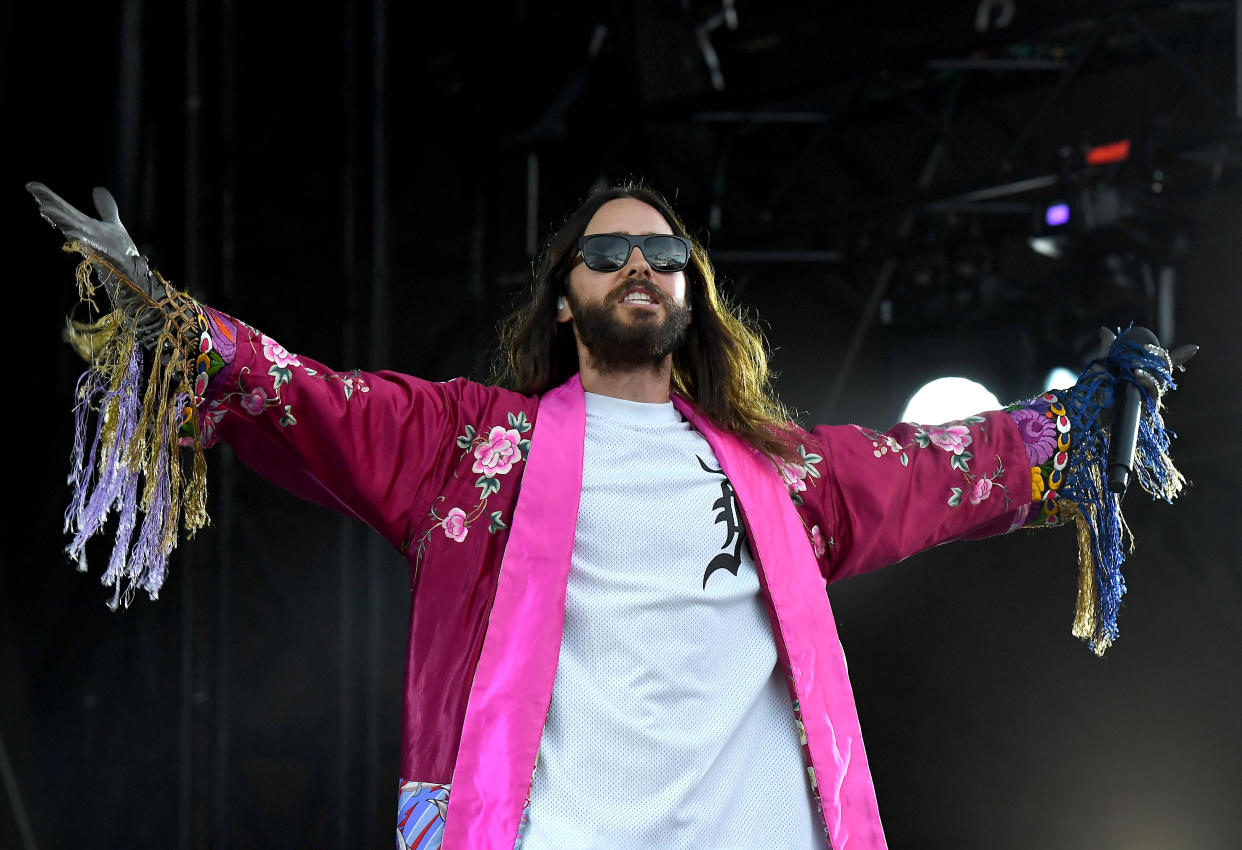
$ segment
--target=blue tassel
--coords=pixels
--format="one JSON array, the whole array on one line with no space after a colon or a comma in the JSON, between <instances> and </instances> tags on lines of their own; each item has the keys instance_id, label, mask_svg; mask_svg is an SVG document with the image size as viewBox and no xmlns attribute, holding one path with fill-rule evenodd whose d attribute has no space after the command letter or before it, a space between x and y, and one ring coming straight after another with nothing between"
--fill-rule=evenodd
<instances>
[{"instance_id":1,"label":"blue tassel","mask_svg":"<svg viewBox=\"0 0 1242 850\"><path fill-rule=\"evenodd\" d=\"M1085 527L1086 535L1080 533L1080 562L1083 569L1091 571L1093 590L1085 603L1082 597L1074 634L1087 640L1091 649L1100 656L1118 637L1117 617L1126 587L1121 568L1126 554L1132 549L1132 537L1123 517L1118 496L1106 488L1109 438L1104 422L1112 411L1120 383L1134 383L1142 392L1142 410L1133 475L1139 486L1153 496L1170 502L1184 489L1185 479L1175 468L1168 453L1173 434L1164 428L1160 400L1134 378L1134 370L1141 369L1154 378L1162 392L1176 388L1168 359L1134 342L1115 342L1107 356L1091 362L1068 394L1066 405L1075 447L1061 496L1077 506L1080 529Z\"/></svg>"}]
</instances>

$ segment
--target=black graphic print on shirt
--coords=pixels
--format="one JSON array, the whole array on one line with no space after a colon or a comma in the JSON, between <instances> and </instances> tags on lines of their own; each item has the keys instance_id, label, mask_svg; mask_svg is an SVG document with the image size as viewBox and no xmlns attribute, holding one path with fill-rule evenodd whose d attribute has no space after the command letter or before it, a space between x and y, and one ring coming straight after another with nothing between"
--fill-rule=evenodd
<instances>
[{"instance_id":1,"label":"black graphic print on shirt","mask_svg":"<svg viewBox=\"0 0 1242 850\"><path fill-rule=\"evenodd\" d=\"M703 578L704 590L710 576L718 570L725 570L736 577L741 563L740 554L746 538L746 532L741 520L737 499L733 488L722 469L712 469L696 454L700 467L706 472L720 476L721 496L710 506L718 512L715 523L723 523L726 531L726 537L721 551L707 565Z\"/></svg>"}]
</instances>

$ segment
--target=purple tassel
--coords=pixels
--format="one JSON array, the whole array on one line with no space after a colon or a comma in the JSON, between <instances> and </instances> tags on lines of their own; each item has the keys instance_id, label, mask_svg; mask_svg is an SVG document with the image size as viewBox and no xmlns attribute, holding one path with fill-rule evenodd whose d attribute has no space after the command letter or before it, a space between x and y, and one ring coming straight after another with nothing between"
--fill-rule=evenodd
<instances>
[{"instance_id":1,"label":"purple tassel","mask_svg":"<svg viewBox=\"0 0 1242 850\"><path fill-rule=\"evenodd\" d=\"M143 523L131 555L131 567L129 573L131 584L147 591L152 599L156 599L167 572L167 561L172 547L165 543L165 526L173 519L169 516L171 500L171 482L167 473L168 455L168 442L171 436L170 422L167 417L160 423L159 448L155 462L155 469L159 471L150 503L147 507Z\"/></svg>"},{"instance_id":2,"label":"purple tassel","mask_svg":"<svg viewBox=\"0 0 1242 850\"><path fill-rule=\"evenodd\" d=\"M115 587L115 592L108 606L114 610L119 606L122 585L120 579L128 575L127 568L130 543L136 522L137 510L137 493L139 476L135 474L127 479L117 504L119 516L116 538L107 569L101 579L102 585Z\"/></svg>"},{"instance_id":3,"label":"purple tassel","mask_svg":"<svg viewBox=\"0 0 1242 850\"><path fill-rule=\"evenodd\" d=\"M155 462L148 473L157 475L151 503L131 549L131 543L138 520L138 495L141 473L125 464L125 456L142 415L141 387L143 360L141 349L135 346L118 387L110 392L103 385L104 376L96 369L89 370L79 381L78 402L75 408L75 436L69 480L74 492L66 516L65 529L74 536L65 550L83 572L86 568L86 541L99 532L114 508L119 514L116 539L102 583L115 589L110 608L129 603L136 588L145 589L154 599L166 575L171 546L164 541L164 530L171 517L171 481L168 473L171 421L160 422ZM102 447L103 413L116 401L116 423L110 446ZM92 410L100 411L89 451L85 450L87 422ZM107 449L107 458L101 458L103 447Z\"/></svg>"},{"instance_id":4,"label":"purple tassel","mask_svg":"<svg viewBox=\"0 0 1242 850\"><path fill-rule=\"evenodd\" d=\"M85 453L85 437L93 398L98 393L99 374L93 370L88 370L79 378L76 394L77 402L74 409L75 429L74 443L71 455L71 470L67 480L72 487L72 496L65 514L64 533L71 533L81 524L89 491L89 483L92 479L101 429L97 427L92 443L88 459ZM84 552L79 548L75 558L78 571L85 572L87 567ZM71 546L65 550L73 557L75 549Z\"/></svg>"},{"instance_id":5,"label":"purple tassel","mask_svg":"<svg viewBox=\"0 0 1242 850\"><path fill-rule=\"evenodd\" d=\"M82 388L75 412L75 441L72 470L69 479L74 489L70 507L66 517L65 531L75 533L66 551L77 562L79 570L86 570L85 543L98 532L106 520L112 505L119 497L126 477L138 474L125 468L122 460L141 413L141 404L138 394L142 368L142 354L136 346L116 391L106 391L103 386L103 377L96 369L89 370L79 383ZM114 399L118 400L116 428L104 467L96 475L96 466L100 460L103 419L102 413ZM88 455L84 458L81 449L87 420L91 410L99 410L94 438Z\"/></svg>"}]
</instances>

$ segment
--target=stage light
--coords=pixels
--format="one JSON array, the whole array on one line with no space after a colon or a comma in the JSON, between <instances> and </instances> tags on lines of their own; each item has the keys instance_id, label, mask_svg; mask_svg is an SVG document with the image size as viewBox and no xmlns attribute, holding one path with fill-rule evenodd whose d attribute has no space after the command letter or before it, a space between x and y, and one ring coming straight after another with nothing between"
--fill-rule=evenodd
<instances>
[{"instance_id":1,"label":"stage light","mask_svg":"<svg viewBox=\"0 0 1242 850\"><path fill-rule=\"evenodd\" d=\"M1044 382L1044 390L1059 389L1066 389L1077 383L1078 375L1072 370L1063 366L1057 366L1050 370Z\"/></svg>"},{"instance_id":2,"label":"stage light","mask_svg":"<svg viewBox=\"0 0 1242 850\"><path fill-rule=\"evenodd\" d=\"M1028 243L1032 250L1051 259L1060 259L1065 253L1069 239L1063 235L1056 236L1036 236L1028 237Z\"/></svg>"},{"instance_id":3,"label":"stage light","mask_svg":"<svg viewBox=\"0 0 1242 850\"><path fill-rule=\"evenodd\" d=\"M1070 219L1070 208L1068 204L1064 202L1056 202L1045 209L1045 222L1050 227L1057 227L1062 226L1068 223Z\"/></svg>"},{"instance_id":4,"label":"stage light","mask_svg":"<svg viewBox=\"0 0 1242 850\"><path fill-rule=\"evenodd\" d=\"M1065 255L1069 244L1068 232L1071 219L1071 207L1068 201L1057 199L1043 207L1042 221L1036 218L1033 236L1028 237L1028 243L1033 251L1052 259L1059 259Z\"/></svg>"},{"instance_id":5,"label":"stage light","mask_svg":"<svg viewBox=\"0 0 1242 850\"><path fill-rule=\"evenodd\" d=\"M1122 140L1113 143L1097 146L1089 149L1086 154L1085 161L1087 165L1099 165L1126 161L1129 157L1131 144L1129 140Z\"/></svg>"},{"instance_id":6,"label":"stage light","mask_svg":"<svg viewBox=\"0 0 1242 850\"><path fill-rule=\"evenodd\" d=\"M910 397L901 416L902 420L930 424L960 419L982 411L999 409L1001 405L996 396L980 383L963 377L939 377L925 384Z\"/></svg>"}]
</instances>

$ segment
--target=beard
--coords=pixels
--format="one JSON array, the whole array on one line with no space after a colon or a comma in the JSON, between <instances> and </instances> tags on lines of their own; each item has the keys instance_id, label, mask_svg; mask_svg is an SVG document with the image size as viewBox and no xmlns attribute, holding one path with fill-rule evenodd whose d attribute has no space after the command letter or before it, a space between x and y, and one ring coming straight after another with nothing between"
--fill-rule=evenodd
<instances>
[{"instance_id":1,"label":"beard","mask_svg":"<svg viewBox=\"0 0 1242 850\"><path fill-rule=\"evenodd\" d=\"M591 364L601 372L615 372L657 366L684 342L692 313L687 304L677 302L652 285L643 287L664 306L665 315L662 321L653 316L639 315L632 321L619 320L614 311L622 294L634 284L627 282L615 288L601 303L582 303L570 292L565 293L573 314L573 322L578 337L591 356Z\"/></svg>"}]
</instances>

